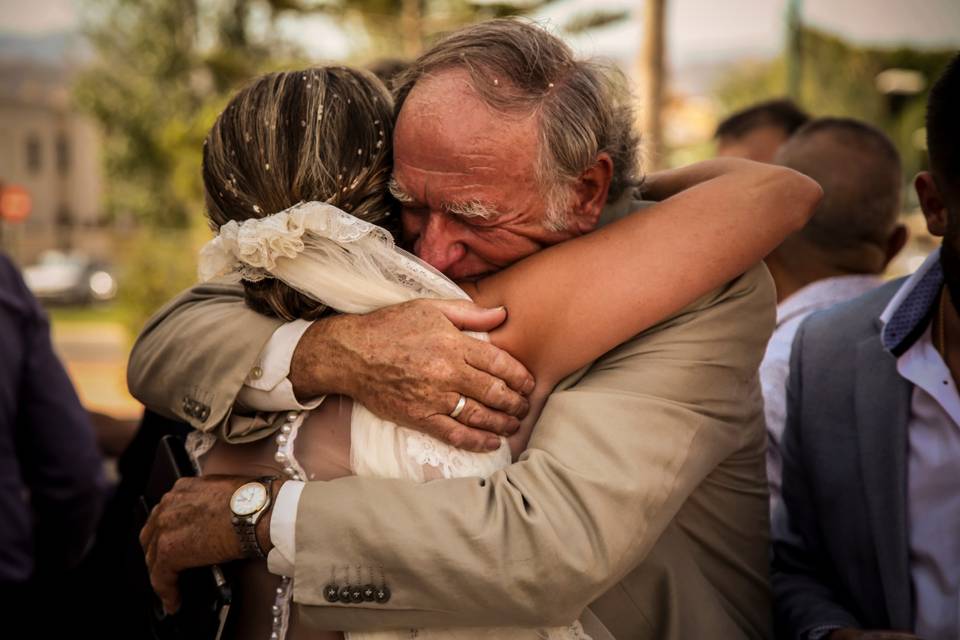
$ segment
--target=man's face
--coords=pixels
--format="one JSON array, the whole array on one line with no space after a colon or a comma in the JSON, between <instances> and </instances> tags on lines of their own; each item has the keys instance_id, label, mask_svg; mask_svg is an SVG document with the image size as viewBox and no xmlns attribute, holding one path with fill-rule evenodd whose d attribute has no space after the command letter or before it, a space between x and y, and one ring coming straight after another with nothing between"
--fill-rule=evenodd
<instances>
[{"instance_id":1,"label":"man's face","mask_svg":"<svg viewBox=\"0 0 960 640\"><path fill-rule=\"evenodd\" d=\"M721 137L717 142L717 157L735 157L768 163L772 163L778 150L788 138L787 133L781 128L770 125L757 127L739 138Z\"/></svg>"},{"instance_id":2,"label":"man's face","mask_svg":"<svg viewBox=\"0 0 960 640\"><path fill-rule=\"evenodd\" d=\"M403 204L402 218L405 243L421 258L453 279L472 279L494 272L543 248L574 236L575 232L550 232L544 225L547 204L537 182L538 126L537 117L515 118L496 113L486 106L472 89L466 70L452 69L418 80L399 114L394 136L394 193Z\"/></svg>"}]
</instances>

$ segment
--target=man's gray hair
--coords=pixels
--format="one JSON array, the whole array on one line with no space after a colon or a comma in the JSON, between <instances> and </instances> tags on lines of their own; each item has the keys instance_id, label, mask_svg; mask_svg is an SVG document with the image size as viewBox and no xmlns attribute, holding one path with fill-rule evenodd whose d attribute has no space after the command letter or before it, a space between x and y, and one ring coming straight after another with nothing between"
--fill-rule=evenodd
<instances>
[{"instance_id":1,"label":"man's gray hair","mask_svg":"<svg viewBox=\"0 0 960 640\"><path fill-rule=\"evenodd\" d=\"M537 173L548 207L546 222L549 228L559 230L567 227L574 182L603 153L608 154L613 161L613 174L607 201L613 201L639 184L639 136L635 129L632 102L624 77L615 68L590 61L576 60L570 48L558 38L534 23L519 19L498 19L479 23L452 33L418 58L395 82L396 109L398 114L414 85L424 75L449 68L464 68L470 73L473 87L487 105L503 113L539 115L540 145Z\"/></svg>"}]
</instances>

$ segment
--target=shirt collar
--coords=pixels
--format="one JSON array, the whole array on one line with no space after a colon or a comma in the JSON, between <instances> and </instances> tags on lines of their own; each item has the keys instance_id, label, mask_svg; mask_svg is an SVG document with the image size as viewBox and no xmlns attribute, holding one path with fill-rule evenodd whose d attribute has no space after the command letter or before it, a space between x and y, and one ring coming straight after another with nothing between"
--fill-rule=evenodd
<instances>
[{"instance_id":1,"label":"shirt collar","mask_svg":"<svg viewBox=\"0 0 960 640\"><path fill-rule=\"evenodd\" d=\"M879 286L882 281L878 276L857 274L831 277L819 280L809 284L794 293L777 305L777 327L799 316L828 307L841 302L855 298Z\"/></svg>"},{"instance_id":2,"label":"shirt collar","mask_svg":"<svg viewBox=\"0 0 960 640\"><path fill-rule=\"evenodd\" d=\"M884 348L898 356L908 349L923 332L929 321L939 296L944 280L940 257L940 248L930 254L921 266L904 283L890 301L879 318L883 326L881 337Z\"/></svg>"}]
</instances>

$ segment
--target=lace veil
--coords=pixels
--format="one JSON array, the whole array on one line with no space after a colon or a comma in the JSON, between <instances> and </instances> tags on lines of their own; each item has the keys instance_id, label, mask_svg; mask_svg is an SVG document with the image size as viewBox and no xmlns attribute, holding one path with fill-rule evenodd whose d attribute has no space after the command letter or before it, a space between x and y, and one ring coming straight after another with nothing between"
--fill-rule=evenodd
<instances>
[{"instance_id":1,"label":"lace veil","mask_svg":"<svg viewBox=\"0 0 960 640\"><path fill-rule=\"evenodd\" d=\"M199 274L201 282L215 279L228 282L257 281L271 277L281 280L298 291L342 313L366 313L382 307L419 298L469 299L466 293L437 270L397 246L387 231L357 218L330 204L319 202L304 202L283 211L258 219L250 219L239 223L231 221L221 227L219 235L205 245L200 253Z\"/></svg>"}]
</instances>

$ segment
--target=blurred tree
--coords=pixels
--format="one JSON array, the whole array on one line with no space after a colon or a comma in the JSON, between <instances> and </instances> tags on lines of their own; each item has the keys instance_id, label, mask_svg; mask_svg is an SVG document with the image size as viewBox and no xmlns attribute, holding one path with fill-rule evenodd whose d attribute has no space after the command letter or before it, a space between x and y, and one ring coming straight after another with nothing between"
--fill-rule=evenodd
<instances>
[{"instance_id":1,"label":"blurred tree","mask_svg":"<svg viewBox=\"0 0 960 640\"><path fill-rule=\"evenodd\" d=\"M803 73L800 79L801 106L816 116L844 116L857 118L878 126L892 138L902 155L906 180L925 167L926 155L922 145L923 119L928 87L956 52L951 50L878 49L853 45L835 36L810 28L803 28ZM725 114L766 98L785 95L788 88L788 74L784 57L772 61L740 66L720 80L714 92L721 105L721 114ZM889 69L917 71L926 82L909 93L882 91L878 84L878 74Z\"/></svg>"},{"instance_id":2,"label":"blurred tree","mask_svg":"<svg viewBox=\"0 0 960 640\"><path fill-rule=\"evenodd\" d=\"M282 11L306 11L299 2L285 0L88 0L86 32L97 54L97 61L81 75L75 87L75 101L97 119L104 133L104 160L106 167L105 209L109 217L126 222L133 231L122 250L121 301L127 306L134 331L162 303L195 281L195 251L207 237L196 230L204 228L200 166L202 141L232 91L244 81L265 70L298 58L298 51L277 41L271 30L272 18ZM254 35L255 14L270 16L268 25L258 24Z\"/></svg>"}]
</instances>

